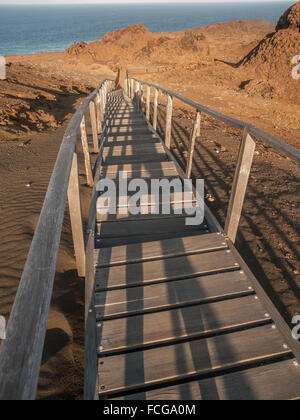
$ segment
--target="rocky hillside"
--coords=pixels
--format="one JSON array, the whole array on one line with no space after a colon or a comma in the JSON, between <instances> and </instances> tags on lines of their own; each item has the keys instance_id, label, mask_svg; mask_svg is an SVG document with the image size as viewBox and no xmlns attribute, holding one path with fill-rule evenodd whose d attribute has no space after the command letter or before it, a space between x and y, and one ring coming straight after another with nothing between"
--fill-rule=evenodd
<instances>
[{"instance_id":1,"label":"rocky hillside","mask_svg":"<svg viewBox=\"0 0 300 420\"><path fill-rule=\"evenodd\" d=\"M300 54L300 2L298 2L286 11L280 19L276 27L276 32L271 33L264 37L258 45L241 61L240 66L252 70L255 75L255 79L249 81L245 88L249 93L257 91L265 92L270 97L283 97L288 95L290 99L294 100L299 104L299 90L300 86L298 80L293 79L292 74L292 70L295 64L292 63L293 57Z\"/></svg>"},{"instance_id":2,"label":"rocky hillside","mask_svg":"<svg viewBox=\"0 0 300 420\"><path fill-rule=\"evenodd\" d=\"M191 64L199 64L212 61L214 57L222 52L222 42L224 38L233 40L233 47L240 44L242 38L250 42L263 36L267 33L274 30L276 26L264 20L248 20L234 21L227 23L221 23L206 27L201 27L173 33L152 33L143 24L139 24L108 33L100 40L87 44L83 42L75 43L65 51L66 61L75 61L91 64L97 63L110 65L112 68L117 65L150 65L154 66L163 65L187 66Z\"/></svg>"}]
</instances>

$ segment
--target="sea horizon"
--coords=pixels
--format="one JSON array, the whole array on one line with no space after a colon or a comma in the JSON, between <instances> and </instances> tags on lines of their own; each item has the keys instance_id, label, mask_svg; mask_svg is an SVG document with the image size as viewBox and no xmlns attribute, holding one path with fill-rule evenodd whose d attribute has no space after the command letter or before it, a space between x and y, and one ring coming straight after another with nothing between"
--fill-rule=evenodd
<instances>
[{"instance_id":1,"label":"sea horizon","mask_svg":"<svg viewBox=\"0 0 300 420\"><path fill-rule=\"evenodd\" d=\"M74 42L90 42L101 39L107 32L111 32L117 29L139 23L143 23L151 32L174 32L197 27L213 25L220 22L225 23L234 20L264 19L272 23L276 23L281 15L295 1L253 2L244 2L238 3L230 2L222 3L216 1L207 3L146 3L110 4L106 3L100 4L45 4L41 5L23 4L0 5L0 55L14 55L29 54L41 52L62 52Z\"/></svg>"}]
</instances>

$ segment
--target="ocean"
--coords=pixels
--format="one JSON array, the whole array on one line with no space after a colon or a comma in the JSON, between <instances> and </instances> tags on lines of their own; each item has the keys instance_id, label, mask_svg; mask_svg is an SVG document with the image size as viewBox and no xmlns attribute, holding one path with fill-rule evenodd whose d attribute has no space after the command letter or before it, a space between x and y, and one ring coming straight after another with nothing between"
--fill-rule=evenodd
<instances>
[{"instance_id":1,"label":"ocean","mask_svg":"<svg viewBox=\"0 0 300 420\"><path fill-rule=\"evenodd\" d=\"M275 23L284 11L295 2L264 2L252 3L242 1L238 3L186 3L122 4L48 5L39 6L35 5L18 5L0 6L0 55L23 54L45 51L49 52L62 51L75 42L83 41L90 42L101 38L107 32L138 23L144 23L148 29L154 32L170 32L214 24L220 22L228 22L233 20L264 18L269 21Z\"/></svg>"}]
</instances>

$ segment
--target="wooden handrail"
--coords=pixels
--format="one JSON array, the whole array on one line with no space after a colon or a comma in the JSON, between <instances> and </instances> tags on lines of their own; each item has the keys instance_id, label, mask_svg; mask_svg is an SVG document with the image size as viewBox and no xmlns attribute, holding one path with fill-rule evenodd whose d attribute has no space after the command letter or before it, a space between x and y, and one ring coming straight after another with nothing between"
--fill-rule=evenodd
<instances>
[{"instance_id":1,"label":"wooden handrail","mask_svg":"<svg viewBox=\"0 0 300 420\"><path fill-rule=\"evenodd\" d=\"M175 98L184 103L194 108L198 111L211 116L218 120L228 124L232 126L243 130L247 128L249 133L258 139L264 140L264 142L268 144L285 156L290 158L297 163L297 170L300 171L300 150L292 146L270 134L250 124L241 121L218 112L202 105L189 99L184 97L181 95L168 90L160 86L153 84L134 78L131 79L141 84L143 84L147 86L152 87L160 91L166 95Z\"/></svg>"},{"instance_id":2,"label":"wooden handrail","mask_svg":"<svg viewBox=\"0 0 300 420\"><path fill-rule=\"evenodd\" d=\"M104 80L100 85L82 104L73 117L64 135L47 191L37 227L35 231L27 259L11 313L7 327L6 339L2 343L0 355L0 400L30 400L35 399L41 363L48 316L52 293L56 267L67 197L69 198L69 206L75 206L70 209L72 226L73 239L80 242L75 251L81 253L84 242L78 236L82 234L77 225L75 230L75 226L81 218L77 163L76 145L80 128L86 111L89 106L98 96L100 92L107 92L115 83L109 80ZM76 256L78 269L82 272L83 255ZM92 121L94 135L95 137L95 121ZM95 114L95 110L92 106L92 119ZM104 99L102 94L102 106L105 106Z\"/></svg>"},{"instance_id":3,"label":"wooden handrail","mask_svg":"<svg viewBox=\"0 0 300 420\"><path fill-rule=\"evenodd\" d=\"M175 98L184 103L190 106L196 110L196 116L190 140L186 171L187 178L190 178L192 169L193 156L196 139L200 135L201 123L201 114L206 114L243 131L243 135L239 152L232 190L231 193L224 230L233 243L235 242L249 179L257 138L271 146L283 155L293 160L296 164L296 170L300 172L300 151L294 147L252 125L233 118L220 113L157 85L146 82L132 77L126 84L129 88L128 94L132 99L135 91L135 100L138 107L139 101L138 94L144 86L147 86L147 106L146 119L150 121L150 106L151 88L154 88L153 115L152 120L153 128L156 132L157 122L157 100L159 91L163 93L167 97L166 116L165 145L169 149L171 145L172 107L172 99ZM134 91L134 81L137 85Z\"/></svg>"}]
</instances>

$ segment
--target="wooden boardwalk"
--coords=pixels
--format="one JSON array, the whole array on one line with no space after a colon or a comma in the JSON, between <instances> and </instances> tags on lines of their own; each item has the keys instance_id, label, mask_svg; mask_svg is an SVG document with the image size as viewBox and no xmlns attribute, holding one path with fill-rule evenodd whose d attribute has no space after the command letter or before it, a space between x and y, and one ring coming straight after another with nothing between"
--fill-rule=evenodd
<instances>
[{"instance_id":1,"label":"wooden boardwalk","mask_svg":"<svg viewBox=\"0 0 300 420\"><path fill-rule=\"evenodd\" d=\"M196 399L294 399L300 396L300 366L281 332L285 327L269 299L211 213L206 209L204 222L199 226L186 226L184 217L171 212L170 216L154 215L131 215L128 210L126 214L104 215L102 206L98 198L96 223L97 233L94 254L94 297L92 310L97 339L98 373L97 393L100 399ZM123 91L110 93L107 105L106 131L100 151L101 161L98 169L100 178L118 179L120 171L125 171L128 179L141 178L148 182L152 179L183 179L184 175L165 145ZM176 201L171 194L171 208Z\"/></svg>"},{"instance_id":2,"label":"wooden boardwalk","mask_svg":"<svg viewBox=\"0 0 300 420\"><path fill-rule=\"evenodd\" d=\"M104 79L78 108L66 129L48 187L6 329L6 338L0 344L0 400L35 400L37 393L49 312L65 212L69 212L78 278L85 278L85 399L156 399L169 400L300 399L300 342L292 337L291 326L284 319L234 247L257 139L296 163L296 171L300 171L300 151L288 144L256 127L216 111L157 85L127 77L124 91L116 88L116 81ZM191 177L196 140L201 142L201 120L206 115L242 131L241 139L224 230L206 205L197 207L199 219L196 226L187 224L186 219L199 203L194 189L183 197L168 189L161 192L147 189L155 178L166 184L168 180L181 187ZM195 110L185 173L179 167L170 151L172 144L172 116L174 99ZM86 183L91 189L90 212L85 232L82 218L79 173L81 152L84 160ZM136 213L133 198L137 185L125 192L118 180L121 176L133 182L144 183L141 211ZM105 191L95 187L99 180L108 187L113 185L117 192L116 213L105 214ZM159 97L166 97L164 141L157 134ZM169 211L149 212L149 203L169 207ZM99 154L93 171L90 153ZM177 207L183 204L185 213L180 214Z\"/></svg>"}]
</instances>

